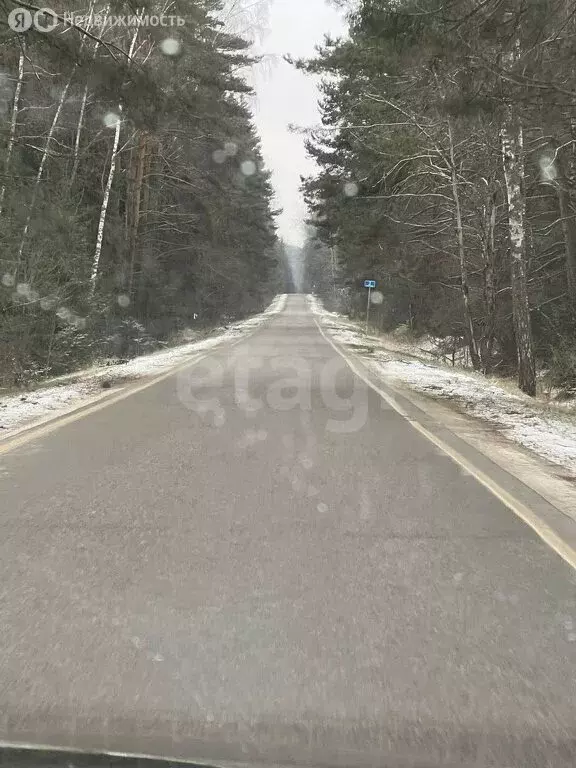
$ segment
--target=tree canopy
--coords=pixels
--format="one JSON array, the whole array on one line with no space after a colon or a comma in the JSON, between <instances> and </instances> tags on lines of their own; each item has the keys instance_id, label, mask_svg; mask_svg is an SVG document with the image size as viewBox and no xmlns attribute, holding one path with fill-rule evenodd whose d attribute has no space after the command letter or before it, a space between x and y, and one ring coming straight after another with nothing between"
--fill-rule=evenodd
<instances>
[{"instance_id":1,"label":"tree canopy","mask_svg":"<svg viewBox=\"0 0 576 768\"><path fill-rule=\"evenodd\" d=\"M379 313L385 327L407 322L413 329L451 338L467 348L473 366L485 371L518 372L520 387L532 395L536 387L536 367L555 367L560 379L565 375L576 385L575 319L576 297L575 183L576 155L576 15L572 4L561 0L501 0L445 2L438 0L360 0L348 14L348 35L342 39L327 39L314 59L296 62L298 67L322 77L322 128L309 131L308 150L320 165L320 172L302 181L316 241L335 253L337 285L349 295L352 311L366 300L359 286L364 278L377 278L384 300ZM334 270L324 269L325 292L333 280Z\"/></svg>"},{"instance_id":2,"label":"tree canopy","mask_svg":"<svg viewBox=\"0 0 576 768\"><path fill-rule=\"evenodd\" d=\"M59 23L53 31L16 33L6 25L0 31L0 93L4 115L0 155L1 188L0 193L0 383L11 386L34 374L58 373L99 355L135 353L144 344L154 345L186 327L219 323L261 309L276 291L283 276L277 253L271 186L246 98L251 94L243 75L252 63L246 40L227 31L221 17L221 5L213 0L175 0L169 4L139 3L140 23L131 3L91 4L83 24ZM181 21L170 26L154 26L144 20L163 13ZM113 15L133 19L127 26L111 22ZM69 11L66 3L55 4L56 13ZM4 2L6 14L14 6Z\"/></svg>"}]
</instances>

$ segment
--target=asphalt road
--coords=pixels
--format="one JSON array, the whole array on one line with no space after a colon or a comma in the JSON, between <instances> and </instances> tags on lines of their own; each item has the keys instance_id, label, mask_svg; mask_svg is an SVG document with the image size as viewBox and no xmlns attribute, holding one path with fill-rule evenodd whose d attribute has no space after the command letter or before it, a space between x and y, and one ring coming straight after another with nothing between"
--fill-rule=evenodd
<instances>
[{"instance_id":1,"label":"asphalt road","mask_svg":"<svg viewBox=\"0 0 576 768\"><path fill-rule=\"evenodd\" d=\"M355 766L573 766L576 762L576 573L525 524L354 375L319 332L302 296L290 296L286 308L240 344L220 346L201 362L126 398L44 434L0 456L0 737L11 740L168 754L199 760Z\"/></svg>"}]
</instances>

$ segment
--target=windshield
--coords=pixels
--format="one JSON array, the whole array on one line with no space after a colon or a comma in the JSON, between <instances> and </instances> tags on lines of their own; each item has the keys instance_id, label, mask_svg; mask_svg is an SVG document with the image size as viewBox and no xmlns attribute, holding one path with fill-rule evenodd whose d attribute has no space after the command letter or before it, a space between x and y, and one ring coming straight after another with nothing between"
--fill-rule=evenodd
<instances>
[{"instance_id":1,"label":"windshield","mask_svg":"<svg viewBox=\"0 0 576 768\"><path fill-rule=\"evenodd\" d=\"M6 0L0 6L0 745L4 762L145 759L182 760L204 765L417 766L571 767L576 764L576 37L574 4L559 0L179 0L53 2L50 7Z\"/></svg>"}]
</instances>

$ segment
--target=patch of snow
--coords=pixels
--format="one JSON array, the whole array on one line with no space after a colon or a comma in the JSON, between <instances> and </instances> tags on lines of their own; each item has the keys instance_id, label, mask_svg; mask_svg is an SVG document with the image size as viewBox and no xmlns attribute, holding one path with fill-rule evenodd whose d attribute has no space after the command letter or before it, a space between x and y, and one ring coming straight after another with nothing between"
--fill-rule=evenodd
<instances>
[{"instance_id":1,"label":"patch of snow","mask_svg":"<svg viewBox=\"0 0 576 768\"><path fill-rule=\"evenodd\" d=\"M66 409L81 400L93 395L99 388L93 383L79 383L53 387L48 387L20 395L5 397L0 400L0 437L11 430L33 419L41 418L52 412Z\"/></svg>"},{"instance_id":2,"label":"patch of snow","mask_svg":"<svg viewBox=\"0 0 576 768\"><path fill-rule=\"evenodd\" d=\"M336 312L331 312L325 309L322 304L321 300L312 294L308 294L306 298L309 306L313 314L320 315L324 317L332 317L340 319L345 319L344 316Z\"/></svg>"},{"instance_id":3,"label":"patch of snow","mask_svg":"<svg viewBox=\"0 0 576 768\"><path fill-rule=\"evenodd\" d=\"M260 314L242 321L232 324L217 335L132 359L125 363L97 366L72 375L77 380L72 383L65 383L71 376L61 377L62 384L55 386L51 385L32 391L0 398L0 437L30 422L42 419L81 404L83 400L93 397L103 391L103 383L107 381L116 382L128 379L132 380L160 373L178 365L194 354L211 349L224 342L239 338L258 327L270 316L280 312L284 309L287 297L285 293L277 296L266 310Z\"/></svg>"},{"instance_id":4,"label":"patch of snow","mask_svg":"<svg viewBox=\"0 0 576 768\"><path fill-rule=\"evenodd\" d=\"M520 394L515 395L483 378L454 370L450 371L438 365L427 364L414 360L394 360L385 358L371 361L367 365L382 376L405 384L423 393L457 403L472 415L494 424L508 438L530 449L541 456L576 473L576 425L538 407Z\"/></svg>"},{"instance_id":5,"label":"patch of snow","mask_svg":"<svg viewBox=\"0 0 576 768\"><path fill-rule=\"evenodd\" d=\"M384 339L387 348L427 361L434 359L470 369L472 366L467 349L461 346L456 348L453 356L451 351L447 354L446 349L448 340L426 334L419 337L412 342L403 338L404 334L397 332L376 336L366 335L364 329L360 329L359 325L344 315L326 310L319 299L311 294L307 296L311 311L322 319L328 326L333 334L346 343L347 333L354 337L353 343L360 339L363 346L370 346L371 340L381 345Z\"/></svg>"}]
</instances>

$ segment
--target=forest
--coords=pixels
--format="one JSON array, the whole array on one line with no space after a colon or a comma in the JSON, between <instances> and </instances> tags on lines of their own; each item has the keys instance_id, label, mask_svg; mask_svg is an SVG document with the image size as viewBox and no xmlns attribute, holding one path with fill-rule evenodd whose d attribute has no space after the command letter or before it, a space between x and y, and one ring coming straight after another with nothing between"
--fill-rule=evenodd
<instances>
[{"instance_id":1,"label":"forest","mask_svg":"<svg viewBox=\"0 0 576 768\"><path fill-rule=\"evenodd\" d=\"M303 70L322 79L322 125L307 132L307 149L319 165L318 173L302 180L309 213L309 236L305 245L308 290L315 290L330 306L358 314L366 302L363 279L377 279L382 302L377 309L382 330L405 326L414 334L428 333L464 348L471 365L480 372L516 377L522 391L534 396L541 376L548 376L555 387L576 390L576 6L569 0L361 0L339 2L347 11L348 34L339 39L327 39L314 58L293 62Z\"/></svg>"},{"instance_id":2,"label":"forest","mask_svg":"<svg viewBox=\"0 0 576 768\"><path fill-rule=\"evenodd\" d=\"M260 311L277 292L282 279L269 173L265 168L248 101L251 91L244 74L253 63L248 42L225 27L221 4L213 0L179 0L162 4L138 2L138 18L133 3L115 2L99 5L91 0L78 24L69 3L53 3L55 27L48 33L33 27L20 34L4 23L0 29L0 107L3 116L0 143L0 387L13 388L108 357L126 358L167 343L186 328L205 328ZM158 14L170 14L173 26L149 23ZM7 19L15 3L2 2L2 10ZM18 3L33 14L35 6Z\"/></svg>"}]
</instances>

